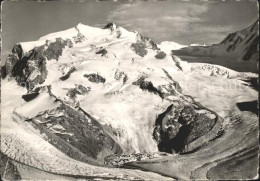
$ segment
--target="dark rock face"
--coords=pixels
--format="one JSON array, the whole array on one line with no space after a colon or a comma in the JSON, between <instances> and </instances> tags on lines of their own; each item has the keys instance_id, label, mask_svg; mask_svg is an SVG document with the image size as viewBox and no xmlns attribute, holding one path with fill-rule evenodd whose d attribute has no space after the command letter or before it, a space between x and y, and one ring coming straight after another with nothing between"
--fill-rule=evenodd
<instances>
[{"instance_id":1,"label":"dark rock face","mask_svg":"<svg viewBox=\"0 0 260 181\"><path fill-rule=\"evenodd\" d=\"M161 51L156 55L154 56L158 59L162 59L165 58L166 54L162 51Z\"/></svg>"},{"instance_id":2,"label":"dark rock face","mask_svg":"<svg viewBox=\"0 0 260 181\"><path fill-rule=\"evenodd\" d=\"M106 80L104 80L106 79L101 76L97 74L85 74L84 77L89 78L87 79L91 82L98 83L105 83Z\"/></svg>"},{"instance_id":3,"label":"dark rock face","mask_svg":"<svg viewBox=\"0 0 260 181\"><path fill-rule=\"evenodd\" d=\"M236 49L237 45L243 41L241 37L238 37L233 44L228 46L227 51L227 52L234 51Z\"/></svg>"},{"instance_id":4,"label":"dark rock face","mask_svg":"<svg viewBox=\"0 0 260 181\"><path fill-rule=\"evenodd\" d=\"M131 84L139 86L142 90L149 90L147 91L151 92L155 94L158 94L162 99L163 97L163 96L161 92L157 90L158 89L154 87L152 83L153 82L147 81L146 82L144 77L141 77L136 81Z\"/></svg>"},{"instance_id":5,"label":"dark rock face","mask_svg":"<svg viewBox=\"0 0 260 181\"><path fill-rule=\"evenodd\" d=\"M131 44L131 47L135 53L142 57L144 57L148 52L146 49L146 47L144 43L139 42Z\"/></svg>"},{"instance_id":6,"label":"dark rock face","mask_svg":"<svg viewBox=\"0 0 260 181\"><path fill-rule=\"evenodd\" d=\"M75 110L64 104L61 104L61 106L55 109L46 111L32 119L31 123L43 132L45 133L49 141L62 151L72 150L66 153L73 158L77 159L81 161L85 161L90 157L89 161L97 160L102 162L102 161L106 155L119 153L122 151L119 145L103 130L102 126L97 122L91 118L87 117L84 113L78 110ZM84 159L80 158L85 155Z\"/></svg>"},{"instance_id":7,"label":"dark rock face","mask_svg":"<svg viewBox=\"0 0 260 181\"><path fill-rule=\"evenodd\" d=\"M158 48L156 43L153 42L150 38L143 36L140 34L138 34L137 37L137 41L136 43L132 43L131 46L132 50L137 54L142 57L143 57L149 52L145 49L149 48L155 50L159 50L159 48Z\"/></svg>"},{"instance_id":8,"label":"dark rock face","mask_svg":"<svg viewBox=\"0 0 260 181\"><path fill-rule=\"evenodd\" d=\"M176 67L177 66L182 72L183 70L181 66L180 63L175 56L172 55L172 58L175 63Z\"/></svg>"},{"instance_id":9,"label":"dark rock face","mask_svg":"<svg viewBox=\"0 0 260 181\"><path fill-rule=\"evenodd\" d=\"M172 50L173 55L178 55L185 59L185 56L203 57L202 62L211 63L209 58L207 57L225 59L229 59L249 61L248 65L252 66L256 66L256 62L259 62L259 48L258 19L254 24L242 30L231 33L224 38L222 42L208 46L191 46L183 48L179 50ZM220 66L221 65L241 72L241 68L237 69L236 66L229 66L229 64L219 61ZM257 73L257 69L252 69L251 71ZM242 69L242 71L249 71L248 69ZM191 59L187 58L188 62Z\"/></svg>"},{"instance_id":10,"label":"dark rock face","mask_svg":"<svg viewBox=\"0 0 260 181\"><path fill-rule=\"evenodd\" d=\"M255 37L251 44L245 49L246 51L245 56L244 54L243 60L247 61L251 59L252 56L257 55L258 58L258 52L259 40L259 36L258 36L256 37Z\"/></svg>"},{"instance_id":11,"label":"dark rock face","mask_svg":"<svg viewBox=\"0 0 260 181\"><path fill-rule=\"evenodd\" d=\"M159 49L156 43L154 43L151 39L140 34L138 34L137 39L138 42L142 42L145 46L146 48L150 48L154 50L159 50Z\"/></svg>"},{"instance_id":12,"label":"dark rock face","mask_svg":"<svg viewBox=\"0 0 260 181\"><path fill-rule=\"evenodd\" d=\"M118 26L117 26L113 23L109 23L102 29L110 29L111 31L111 33L115 31L116 31L116 37L119 38L121 37L122 33L119 28Z\"/></svg>"},{"instance_id":13,"label":"dark rock face","mask_svg":"<svg viewBox=\"0 0 260 181\"><path fill-rule=\"evenodd\" d=\"M194 118L196 114L195 115L195 111L193 107L189 106L185 106L181 111L179 117L180 115L178 122L183 125L187 125L194 121Z\"/></svg>"},{"instance_id":14,"label":"dark rock face","mask_svg":"<svg viewBox=\"0 0 260 181\"><path fill-rule=\"evenodd\" d=\"M224 38L225 39L221 41L220 44L225 44L230 42L235 38L236 34L235 31L234 33L230 33L229 35Z\"/></svg>"},{"instance_id":15,"label":"dark rock face","mask_svg":"<svg viewBox=\"0 0 260 181\"><path fill-rule=\"evenodd\" d=\"M169 96L173 95L177 95L177 94L182 92L182 90L179 84L180 83L178 83L174 81L171 83L165 85L161 85L156 88L152 83L151 81L146 81L144 77L141 77L136 81L131 84L139 86L142 90L148 90L148 91L158 95L163 99Z\"/></svg>"},{"instance_id":16,"label":"dark rock face","mask_svg":"<svg viewBox=\"0 0 260 181\"><path fill-rule=\"evenodd\" d=\"M6 70L6 66L4 65L5 66L1 66L1 70L0 74L2 79L4 79L7 75Z\"/></svg>"},{"instance_id":17,"label":"dark rock face","mask_svg":"<svg viewBox=\"0 0 260 181\"><path fill-rule=\"evenodd\" d=\"M101 56L103 56L107 54L108 53L106 49L102 49L99 51L95 53L97 54L101 54Z\"/></svg>"},{"instance_id":18,"label":"dark rock face","mask_svg":"<svg viewBox=\"0 0 260 181\"><path fill-rule=\"evenodd\" d=\"M226 51L229 52L231 52L236 51L236 47L240 44L243 44L244 48L244 50L237 53L240 53L243 60L248 61L252 59L252 57L256 57L256 61L258 61L259 60L258 53L259 35L258 37L258 28L257 23L258 25L258 19L254 24L247 28L243 30L229 34L220 44L226 45L224 44L229 44Z\"/></svg>"},{"instance_id":19,"label":"dark rock face","mask_svg":"<svg viewBox=\"0 0 260 181\"><path fill-rule=\"evenodd\" d=\"M11 75L13 77L15 77L15 79L18 83L19 84L23 84L25 83L28 89L32 89L33 88L35 84L39 84L43 83L46 77L47 77L46 60L42 53L43 53L43 47L38 47L30 51L28 56L24 56L23 58L18 61L17 61L12 70Z\"/></svg>"},{"instance_id":20,"label":"dark rock face","mask_svg":"<svg viewBox=\"0 0 260 181\"><path fill-rule=\"evenodd\" d=\"M160 151L162 151L170 153L174 152L181 153L185 152L185 147L197 139L207 134L212 128L216 123L217 116L213 113L203 108L195 107L192 105L182 105L182 103L178 103L174 105L173 104L168 107L166 111L159 115L156 121L156 126L153 135L155 139L158 143L158 147ZM200 144L204 144L202 141Z\"/></svg>"},{"instance_id":21,"label":"dark rock face","mask_svg":"<svg viewBox=\"0 0 260 181\"><path fill-rule=\"evenodd\" d=\"M76 68L74 67L72 67L64 76L60 77L60 80L65 81L63 80L67 80L70 76L70 74L76 71Z\"/></svg>"},{"instance_id":22,"label":"dark rock face","mask_svg":"<svg viewBox=\"0 0 260 181\"><path fill-rule=\"evenodd\" d=\"M16 44L12 50L12 54L16 54L20 60L23 56L23 52L22 48L20 44Z\"/></svg>"},{"instance_id":23,"label":"dark rock face","mask_svg":"<svg viewBox=\"0 0 260 181\"><path fill-rule=\"evenodd\" d=\"M88 87L87 88L81 85L76 85L75 88L70 89L69 88L67 93L66 95L71 98L74 99L75 99L77 95L84 95L91 91L91 89L92 88Z\"/></svg>"},{"instance_id":24,"label":"dark rock face","mask_svg":"<svg viewBox=\"0 0 260 181\"><path fill-rule=\"evenodd\" d=\"M21 59L22 59L24 53L23 52L21 45L17 44L17 46L16 44L12 50L12 54L9 54L6 61L5 68L5 72L8 76L9 75L12 73L12 70L15 64Z\"/></svg>"},{"instance_id":25,"label":"dark rock face","mask_svg":"<svg viewBox=\"0 0 260 181\"><path fill-rule=\"evenodd\" d=\"M23 99L27 102L28 102L34 99L39 95L41 90L42 90L43 87L37 87L35 88L31 89L33 90L28 90L27 94L23 95L22 96Z\"/></svg>"},{"instance_id":26,"label":"dark rock face","mask_svg":"<svg viewBox=\"0 0 260 181\"><path fill-rule=\"evenodd\" d=\"M228 35L220 44L230 44L227 48L227 52L230 52L235 51L236 47L242 42L245 48L244 47L244 52L241 52L243 57L243 60L247 61L251 59L254 55L258 54L258 48L259 39L258 32L258 28L257 23L258 25L258 19L254 24L247 28L241 31L235 32ZM244 38L241 38L240 34L244 35Z\"/></svg>"},{"instance_id":27,"label":"dark rock face","mask_svg":"<svg viewBox=\"0 0 260 181\"><path fill-rule=\"evenodd\" d=\"M103 29L110 29L112 32L114 30L113 25L114 27L114 23L111 22L107 24Z\"/></svg>"},{"instance_id":28,"label":"dark rock face","mask_svg":"<svg viewBox=\"0 0 260 181\"><path fill-rule=\"evenodd\" d=\"M33 92L22 96L23 99L27 102L31 101L32 100L38 96L40 94L37 92Z\"/></svg>"},{"instance_id":29,"label":"dark rock face","mask_svg":"<svg viewBox=\"0 0 260 181\"><path fill-rule=\"evenodd\" d=\"M2 70L5 74L15 78L18 84L25 84L28 89L33 89L34 85L38 84L42 84L46 78L48 73L46 67L46 61L53 59L59 60L58 59L62 54L63 49L67 46L72 48L72 43L70 39L64 40L60 38L56 38L55 42L46 41L45 45L40 46L35 48L31 50L25 54L22 49L21 45L17 45L13 48L12 53L8 57L5 65Z\"/></svg>"},{"instance_id":30,"label":"dark rock face","mask_svg":"<svg viewBox=\"0 0 260 181\"><path fill-rule=\"evenodd\" d=\"M56 41L54 42L47 41L46 43L48 47L47 48L44 52L44 54L47 58L48 60L55 59L58 61L58 59L62 54L62 52L65 47L65 46L69 46L73 44L72 43L71 40L67 39L68 40L64 40L60 38L56 38Z\"/></svg>"},{"instance_id":31,"label":"dark rock face","mask_svg":"<svg viewBox=\"0 0 260 181\"><path fill-rule=\"evenodd\" d=\"M12 54L9 54L6 61L5 67L5 71L7 75L10 75L14 66L17 62L18 61L23 57L23 51L21 45L17 45L19 44L15 45L12 51Z\"/></svg>"}]
</instances>

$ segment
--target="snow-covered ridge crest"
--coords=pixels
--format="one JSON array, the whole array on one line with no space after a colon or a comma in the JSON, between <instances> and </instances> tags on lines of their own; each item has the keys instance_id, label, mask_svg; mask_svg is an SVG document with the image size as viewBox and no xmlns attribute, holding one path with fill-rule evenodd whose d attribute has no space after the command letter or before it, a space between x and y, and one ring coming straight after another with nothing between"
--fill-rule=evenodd
<instances>
[{"instance_id":1,"label":"snow-covered ridge crest","mask_svg":"<svg viewBox=\"0 0 260 181\"><path fill-rule=\"evenodd\" d=\"M75 38L80 34L84 36L87 40L95 42L96 38L98 40L107 36L111 35L115 35L117 38L122 37L133 37L137 34L136 33L130 32L123 28L114 24L115 23L109 23L103 28L92 27L81 23L80 23L74 27L69 29L48 34L42 37L35 41L25 42L21 42L17 44L21 45L22 49L25 54L36 47L42 46L43 45L48 41L52 41L52 42L56 40L56 38L60 38L64 40L68 39L76 41L75 40Z\"/></svg>"},{"instance_id":2,"label":"snow-covered ridge crest","mask_svg":"<svg viewBox=\"0 0 260 181\"><path fill-rule=\"evenodd\" d=\"M165 51L165 52L170 54L171 52L171 50L178 50L182 48L187 47L187 45L182 45L175 42L169 41L165 41L161 42L158 46L161 50Z\"/></svg>"},{"instance_id":3,"label":"snow-covered ridge crest","mask_svg":"<svg viewBox=\"0 0 260 181\"><path fill-rule=\"evenodd\" d=\"M80 22L78 25L72 28L66 30L53 33L51 33L42 37L35 41L25 42L21 42L19 43L21 46L24 52L25 53L26 53L33 49L33 48L41 46L45 44L46 40L53 41L55 41L56 38L69 39L73 39L71 38L76 37L79 32L81 33L82 29L85 33L91 32L90 33L98 32L96 31L101 29L97 28L96 28L81 24Z\"/></svg>"}]
</instances>

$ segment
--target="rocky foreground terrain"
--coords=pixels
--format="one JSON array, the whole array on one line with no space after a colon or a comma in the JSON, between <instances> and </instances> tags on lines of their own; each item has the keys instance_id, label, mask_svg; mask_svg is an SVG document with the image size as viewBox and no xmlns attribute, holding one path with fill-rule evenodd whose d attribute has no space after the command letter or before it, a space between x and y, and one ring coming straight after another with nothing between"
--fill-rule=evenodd
<instances>
[{"instance_id":1,"label":"rocky foreground terrain","mask_svg":"<svg viewBox=\"0 0 260 181\"><path fill-rule=\"evenodd\" d=\"M174 54L171 50L184 47L175 43L163 42L159 45L137 32L131 32L110 22L102 29L80 24L70 29L45 36L36 41L19 43L15 45L2 68L1 155L1 171L3 179L63 179L140 180L241 179L257 179L258 159L258 126L257 109L258 89L250 81L257 78L257 74L248 72L240 72L217 65L201 63L189 63ZM255 57L259 49L247 48L253 54L249 58ZM223 43L228 42L232 38L226 38ZM256 35L251 37L253 45ZM258 27L252 24L252 29Z\"/></svg>"}]
</instances>

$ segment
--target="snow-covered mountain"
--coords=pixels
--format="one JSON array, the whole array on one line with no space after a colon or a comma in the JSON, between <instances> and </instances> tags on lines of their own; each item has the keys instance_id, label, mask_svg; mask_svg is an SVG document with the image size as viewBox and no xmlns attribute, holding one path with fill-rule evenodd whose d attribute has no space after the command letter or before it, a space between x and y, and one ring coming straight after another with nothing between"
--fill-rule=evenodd
<instances>
[{"instance_id":1,"label":"snow-covered mountain","mask_svg":"<svg viewBox=\"0 0 260 181\"><path fill-rule=\"evenodd\" d=\"M38 169L39 175L57 174L69 177L117 179L146 179L151 180L170 179L151 172L145 172L136 170L116 169L104 167L104 163L113 163L109 158L117 155L126 154L130 161L137 160L136 156L128 156L135 153L153 155L145 159L160 158L164 155L156 153L159 151L178 154L190 153L208 144L223 132L224 126L228 122L225 118L230 114L230 110L239 111L235 104L239 101L246 101L255 99L257 91L250 89L245 89L248 85L241 79L256 77L255 74L237 72L217 65L199 64L191 64L184 61L170 52L173 48L178 49L184 46L171 42L164 42L158 45L148 38L137 32L131 32L110 22L102 29L80 24L70 29L50 34L31 42L22 42L15 45L2 70L3 76L2 84L1 151L19 171L22 178L30 178L27 170ZM236 82L239 86L235 93L229 92L220 84L224 81L231 85ZM169 174L163 174L172 177L176 170ZM243 144L241 149L248 146ZM125 159L124 155L118 159ZM220 104L214 102L219 100ZM235 154L238 150L231 153Z\"/></svg>"}]
</instances>

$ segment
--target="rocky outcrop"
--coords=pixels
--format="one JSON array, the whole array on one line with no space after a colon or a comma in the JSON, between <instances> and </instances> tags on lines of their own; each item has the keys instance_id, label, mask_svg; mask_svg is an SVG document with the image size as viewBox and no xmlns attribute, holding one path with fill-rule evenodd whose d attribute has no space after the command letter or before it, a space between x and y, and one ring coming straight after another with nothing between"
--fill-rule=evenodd
<instances>
[{"instance_id":1,"label":"rocky outcrop","mask_svg":"<svg viewBox=\"0 0 260 181\"><path fill-rule=\"evenodd\" d=\"M136 81L131 84L139 86L142 90L146 90L153 93L158 95L163 99L168 97L169 96L177 95L181 93L182 91L182 90L178 82L173 81L168 84L160 85L158 87L154 87L153 83L151 81L147 81L146 82L145 77L142 76Z\"/></svg>"},{"instance_id":2,"label":"rocky outcrop","mask_svg":"<svg viewBox=\"0 0 260 181\"><path fill-rule=\"evenodd\" d=\"M122 34L122 33L119 26L115 25L116 24L109 22L111 23L109 23L103 28L106 29L110 29L111 30L111 34L115 33L116 37L116 38L120 38Z\"/></svg>"},{"instance_id":3,"label":"rocky outcrop","mask_svg":"<svg viewBox=\"0 0 260 181\"><path fill-rule=\"evenodd\" d=\"M154 56L158 59L164 59L166 55L163 51L159 51L161 52L159 52Z\"/></svg>"},{"instance_id":4,"label":"rocky outcrop","mask_svg":"<svg viewBox=\"0 0 260 181\"><path fill-rule=\"evenodd\" d=\"M75 88L68 89L67 93L66 94L67 96L74 100L77 96L78 95L84 95L91 91L91 89L92 88L88 87L87 88L81 85L75 85Z\"/></svg>"},{"instance_id":5,"label":"rocky outcrop","mask_svg":"<svg viewBox=\"0 0 260 181\"><path fill-rule=\"evenodd\" d=\"M84 74L84 77L88 78L89 81L95 83L105 83L106 79L101 76L98 74Z\"/></svg>"},{"instance_id":6,"label":"rocky outcrop","mask_svg":"<svg viewBox=\"0 0 260 181\"><path fill-rule=\"evenodd\" d=\"M106 49L102 49L98 51L97 50L96 54L101 54L101 56L104 56L108 53Z\"/></svg>"},{"instance_id":7,"label":"rocky outcrop","mask_svg":"<svg viewBox=\"0 0 260 181\"><path fill-rule=\"evenodd\" d=\"M136 81L131 84L139 86L142 90L146 90L155 94L157 94L162 98L163 98L163 94L155 87L153 85L151 81L145 81L145 78L143 77L141 77Z\"/></svg>"},{"instance_id":8,"label":"rocky outcrop","mask_svg":"<svg viewBox=\"0 0 260 181\"><path fill-rule=\"evenodd\" d=\"M138 34L137 37L137 42L141 42L146 46L144 47L149 48L153 50L159 50L159 49L156 43L149 38L140 34Z\"/></svg>"},{"instance_id":9,"label":"rocky outcrop","mask_svg":"<svg viewBox=\"0 0 260 181\"><path fill-rule=\"evenodd\" d=\"M15 79L18 83L19 84L26 84L28 90L33 88L35 84L40 84L44 82L48 72L47 73L46 64L46 59L43 54L44 46L35 48L28 53L28 55L23 57L15 63L12 69L11 73L11 77L15 77Z\"/></svg>"},{"instance_id":10,"label":"rocky outcrop","mask_svg":"<svg viewBox=\"0 0 260 181\"><path fill-rule=\"evenodd\" d=\"M138 43L132 43L131 46L132 50L137 54L142 57L144 57L148 52L146 49L146 48L145 44L141 42L136 42Z\"/></svg>"},{"instance_id":11,"label":"rocky outcrop","mask_svg":"<svg viewBox=\"0 0 260 181\"><path fill-rule=\"evenodd\" d=\"M178 152L184 153L196 149L208 141L206 138L202 141L191 148L187 149L192 142L209 133L217 122L219 117L214 113L197 105L196 107L192 104L186 104L186 105L178 101L168 107L166 111L159 115L156 120L156 126L153 134L155 139L158 143L158 150L170 153ZM217 132L214 132L215 136L217 135Z\"/></svg>"},{"instance_id":12,"label":"rocky outcrop","mask_svg":"<svg viewBox=\"0 0 260 181\"><path fill-rule=\"evenodd\" d=\"M253 58L257 58L258 56L258 46L259 42L258 27L258 19L254 24L240 31L235 32L228 35L220 44L221 45L227 46L226 51L228 52L232 52L236 51L236 48L241 44L243 44L243 48L241 52L240 52L242 59L243 60L247 61Z\"/></svg>"},{"instance_id":13,"label":"rocky outcrop","mask_svg":"<svg viewBox=\"0 0 260 181\"><path fill-rule=\"evenodd\" d=\"M12 54L9 54L7 58L6 63L4 67L5 71L6 74L9 75L12 73L12 70L15 64L21 59L22 59L24 53L23 52L21 45L17 44L18 45L15 45L12 51Z\"/></svg>"},{"instance_id":14,"label":"rocky outcrop","mask_svg":"<svg viewBox=\"0 0 260 181\"><path fill-rule=\"evenodd\" d=\"M83 43L81 42L88 40L86 38L82 33L78 32L77 36L73 37L75 43Z\"/></svg>"},{"instance_id":15,"label":"rocky outcrop","mask_svg":"<svg viewBox=\"0 0 260 181\"><path fill-rule=\"evenodd\" d=\"M31 101L32 100L38 96L40 94L37 92L33 92L26 94L21 97L27 102Z\"/></svg>"},{"instance_id":16,"label":"rocky outcrop","mask_svg":"<svg viewBox=\"0 0 260 181\"><path fill-rule=\"evenodd\" d=\"M43 52L43 56L44 54L48 60L55 59L58 61L58 59L62 54L63 49L67 46L70 48L71 48L73 44L72 43L70 39L68 39L64 40L60 38L56 38L56 42L46 41L47 49Z\"/></svg>"},{"instance_id":17,"label":"rocky outcrop","mask_svg":"<svg viewBox=\"0 0 260 181\"><path fill-rule=\"evenodd\" d=\"M253 58L251 57L258 56L259 52L258 47L259 49L259 36L255 36L255 37L252 41L245 49L245 53L243 57L243 60L248 61L251 59Z\"/></svg>"},{"instance_id":18,"label":"rocky outcrop","mask_svg":"<svg viewBox=\"0 0 260 181\"><path fill-rule=\"evenodd\" d=\"M120 153L121 149L119 145L110 137L96 121L86 116L83 112L73 109L65 104L61 104L61 106L55 109L49 110L41 113L29 121L38 129L47 136L48 141L50 142L59 149L64 152L68 155L75 159L86 162L90 161L95 163L96 159L100 164L106 155ZM83 155L86 155L86 158L82 159Z\"/></svg>"},{"instance_id":19,"label":"rocky outcrop","mask_svg":"<svg viewBox=\"0 0 260 181\"><path fill-rule=\"evenodd\" d=\"M42 84L45 80L47 76L48 72L46 68L46 60L56 59L57 61L62 54L63 49L67 46L72 48L72 42L68 39L64 40L60 38L55 38L57 39L53 42L47 40L45 44L34 48L28 52L23 52L22 46L19 44L15 45L12 51L12 54L8 55L6 63L2 70L5 74L11 76L9 77L14 77L18 84L22 84L26 86L28 90L33 89L33 87L38 84Z\"/></svg>"},{"instance_id":20,"label":"rocky outcrop","mask_svg":"<svg viewBox=\"0 0 260 181\"><path fill-rule=\"evenodd\" d=\"M108 24L104 26L104 29L111 29L109 30L113 31L118 27L113 23L112 22L108 23Z\"/></svg>"},{"instance_id":21,"label":"rocky outcrop","mask_svg":"<svg viewBox=\"0 0 260 181\"><path fill-rule=\"evenodd\" d=\"M60 76L60 80L65 81L63 80L67 80L70 76L70 74L76 71L76 68L75 67L71 67L69 71L65 73L66 74L61 77Z\"/></svg>"},{"instance_id":22,"label":"rocky outcrop","mask_svg":"<svg viewBox=\"0 0 260 181\"><path fill-rule=\"evenodd\" d=\"M137 54L142 57L143 57L148 53L147 49L159 50L159 49L156 43L154 43L151 39L140 34L138 34L137 37L137 41L136 43L132 43L131 46L132 50Z\"/></svg>"}]
</instances>

